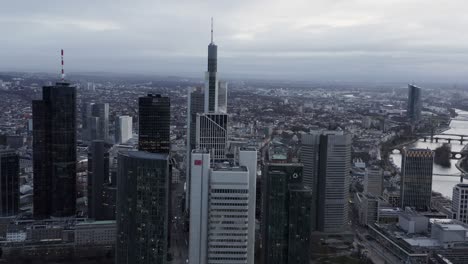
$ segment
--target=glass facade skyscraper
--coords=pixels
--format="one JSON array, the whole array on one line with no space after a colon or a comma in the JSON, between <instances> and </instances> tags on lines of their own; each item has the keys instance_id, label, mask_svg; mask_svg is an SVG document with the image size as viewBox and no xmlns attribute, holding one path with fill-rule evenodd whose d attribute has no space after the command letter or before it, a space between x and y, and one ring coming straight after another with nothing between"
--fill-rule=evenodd
<instances>
[{"instance_id":1,"label":"glass facade skyscraper","mask_svg":"<svg viewBox=\"0 0 468 264\"><path fill-rule=\"evenodd\" d=\"M289 256L290 253L295 255L295 249L289 247L304 248L310 248L310 240L305 238L310 236L310 228L298 226L307 222L309 227L311 221L310 216L311 194L309 191L304 197L303 203L293 205L291 202L297 202L298 197L306 193L297 193L303 186L303 168L302 164L290 163L269 163L265 165L263 174L262 207L262 244L263 248L262 263L267 264L283 264L288 263L289 259L297 260L297 256ZM310 212L305 214L302 212Z\"/></svg>"},{"instance_id":2,"label":"glass facade skyscraper","mask_svg":"<svg viewBox=\"0 0 468 264\"><path fill-rule=\"evenodd\" d=\"M416 123L420 121L421 119L422 102L421 101L421 88L418 87L413 85L408 85L408 98L407 113L407 117L411 123Z\"/></svg>"},{"instance_id":3,"label":"glass facade skyscraper","mask_svg":"<svg viewBox=\"0 0 468 264\"><path fill-rule=\"evenodd\" d=\"M0 150L0 217L4 217L13 216L17 214L19 209L19 200L20 196L19 183L19 172L20 168L19 161L19 156L12 150Z\"/></svg>"},{"instance_id":4,"label":"glass facade skyscraper","mask_svg":"<svg viewBox=\"0 0 468 264\"><path fill-rule=\"evenodd\" d=\"M65 82L59 82L54 86L43 86L42 100L34 100L32 105L33 115L33 160L34 182L34 200L33 205L35 218L47 218L51 216L60 217L73 216L76 212L76 88Z\"/></svg>"},{"instance_id":5,"label":"glass facade skyscraper","mask_svg":"<svg viewBox=\"0 0 468 264\"><path fill-rule=\"evenodd\" d=\"M432 185L433 166L434 156L434 152L429 149L404 149L402 152L402 168L400 190L400 194L401 208L410 207L414 208L419 211L428 211L431 207Z\"/></svg>"},{"instance_id":6,"label":"glass facade skyscraper","mask_svg":"<svg viewBox=\"0 0 468 264\"><path fill-rule=\"evenodd\" d=\"M117 216L116 214L117 225L116 264L127 264L131 263L140 264L163 264L167 262L168 242L169 204L170 195L169 192L170 178L169 169L169 154L152 153L140 151L129 151L127 152L119 153L118 160L117 191Z\"/></svg>"},{"instance_id":7,"label":"glass facade skyscraper","mask_svg":"<svg viewBox=\"0 0 468 264\"><path fill-rule=\"evenodd\" d=\"M170 153L170 98L159 95L148 94L147 96L141 97L139 99L139 138L138 142L140 151L146 151L154 153Z\"/></svg>"}]
</instances>

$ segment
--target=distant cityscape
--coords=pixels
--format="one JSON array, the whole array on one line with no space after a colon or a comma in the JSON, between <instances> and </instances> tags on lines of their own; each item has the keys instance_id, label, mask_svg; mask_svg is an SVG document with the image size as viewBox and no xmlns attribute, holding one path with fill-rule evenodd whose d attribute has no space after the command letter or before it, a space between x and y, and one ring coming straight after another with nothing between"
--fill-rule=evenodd
<instances>
[{"instance_id":1,"label":"distant cityscape","mask_svg":"<svg viewBox=\"0 0 468 264\"><path fill-rule=\"evenodd\" d=\"M0 73L0 263L86 263L147 264L162 263L219 264L402 263L468 263L468 183L463 183L468 176L468 90L456 87L390 84L317 83L258 80L222 80L218 75L218 51L212 27L204 80L179 77L120 77L101 75L88 76L62 72L61 80L47 74L31 73ZM62 50L62 66L66 56Z\"/></svg>"}]
</instances>

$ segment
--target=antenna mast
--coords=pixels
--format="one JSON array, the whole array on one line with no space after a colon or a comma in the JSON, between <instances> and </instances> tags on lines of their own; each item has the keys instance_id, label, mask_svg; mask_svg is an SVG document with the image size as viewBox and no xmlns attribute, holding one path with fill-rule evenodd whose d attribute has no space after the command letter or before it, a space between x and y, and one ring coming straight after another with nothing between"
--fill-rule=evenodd
<instances>
[{"instance_id":1,"label":"antenna mast","mask_svg":"<svg viewBox=\"0 0 468 264\"><path fill-rule=\"evenodd\" d=\"M213 17L211 17L211 43L213 43Z\"/></svg>"},{"instance_id":2,"label":"antenna mast","mask_svg":"<svg viewBox=\"0 0 468 264\"><path fill-rule=\"evenodd\" d=\"M64 67L64 52L62 48L61 50L61 78L62 82L63 82L65 78Z\"/></svg>"}]
</instances>

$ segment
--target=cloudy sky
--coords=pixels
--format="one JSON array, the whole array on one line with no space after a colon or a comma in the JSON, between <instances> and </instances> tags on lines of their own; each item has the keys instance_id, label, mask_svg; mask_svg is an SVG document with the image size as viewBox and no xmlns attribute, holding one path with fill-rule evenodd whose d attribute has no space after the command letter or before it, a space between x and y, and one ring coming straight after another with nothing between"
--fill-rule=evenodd
<instances>
[{"instance_id":1,"label":"cloudy sky","mask_svg":"<svg viewBox=\"0 0 468 264\"><path fill-rule=\"evenodd\" d=\"M215 1L189 0L160 1L154 0L91 0L62 1L43 0L0 0L0 70L17 70L50 72L59 71L59 49L65 48L66 72L121 72L165 75L198 76L202 79L206 66L207 45L210 37L210 16L215 18L215 42L219 48L219 72L224 77L267 77L315 80L384 81L437 81L454 83L468 81L468 2L464 0L284 0L219 0Z\"/></svg>"}]
</instances>

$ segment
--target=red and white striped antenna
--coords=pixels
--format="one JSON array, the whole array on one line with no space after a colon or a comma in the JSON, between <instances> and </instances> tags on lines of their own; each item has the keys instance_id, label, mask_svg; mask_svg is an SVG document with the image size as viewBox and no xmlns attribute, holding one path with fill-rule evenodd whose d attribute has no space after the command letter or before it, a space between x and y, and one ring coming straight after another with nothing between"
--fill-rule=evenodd
<instances>
[{"instance_id":1,"label":"red and white striped antenna","mask_svg":"<svg viewBox=\"0 0 468 264\"><path fill-rule=\"evenodd\" d=\"M63 82L65 78L64 67L64 52L62 48L61 51L61 79Z\"/></svg>"}]
</instances>

